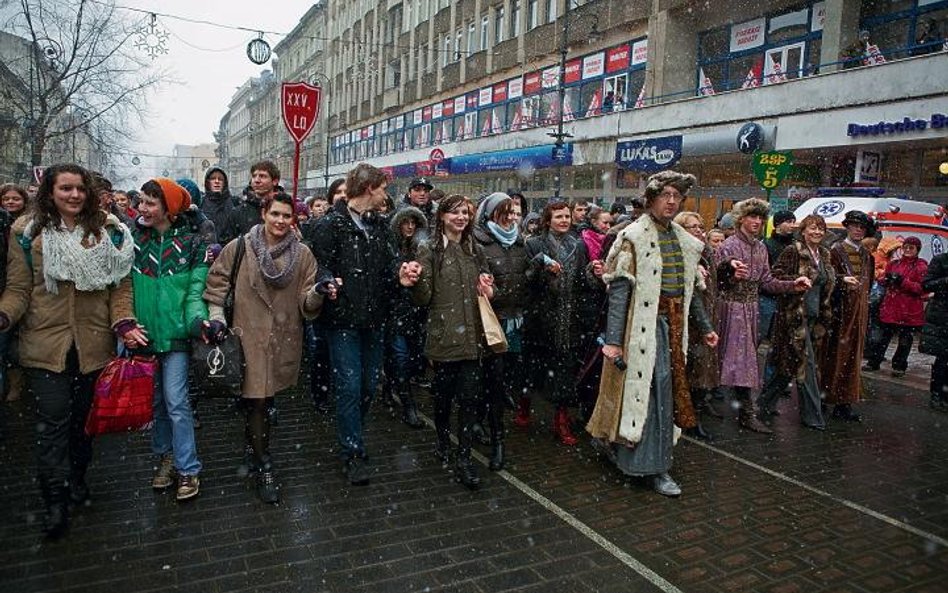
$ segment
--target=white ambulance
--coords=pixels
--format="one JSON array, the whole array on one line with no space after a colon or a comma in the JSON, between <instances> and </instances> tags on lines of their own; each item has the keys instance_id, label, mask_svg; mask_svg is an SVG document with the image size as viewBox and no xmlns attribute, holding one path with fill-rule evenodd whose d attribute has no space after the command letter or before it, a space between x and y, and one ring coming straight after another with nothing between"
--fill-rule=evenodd
<instances>
[{"instance_id":1,"label":"white ambulance","mask_svg":"<svg viewBox=\"0 0 948 593\"><path fill-rule=\"evenodd\" d=\"M842 221L847 211L856 210L864 212L876 222L878 238L893 236L904 238L910 236L917 236L923 245L919 256L930 262L932 257L945 252L948 247L948 213L941 205L897 197L885 197L883 188L821 188L816 197L806 200L794 212L798 222L808 215L815 214L822 216L831 230L842 230Z\"/></svg>"}]
</instances>

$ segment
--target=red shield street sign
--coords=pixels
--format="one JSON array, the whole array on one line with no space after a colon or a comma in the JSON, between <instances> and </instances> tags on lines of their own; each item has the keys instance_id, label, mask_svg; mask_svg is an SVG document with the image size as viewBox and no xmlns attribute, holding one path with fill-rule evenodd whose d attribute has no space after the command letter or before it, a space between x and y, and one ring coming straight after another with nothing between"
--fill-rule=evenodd
<instances>
[{"instance_id":1,"label":"red shield street sign","mask_svg":"<svg viewBox=\"0 0 948 593\"><path fill-rule=\"evenodd\" d=\"M319 114L319 107L322 89L303 82L283 83L281 96L282 100L282 115L287 130L297 143L301 143L309 134L314 127Z\"/></svg>"}]
</instances>

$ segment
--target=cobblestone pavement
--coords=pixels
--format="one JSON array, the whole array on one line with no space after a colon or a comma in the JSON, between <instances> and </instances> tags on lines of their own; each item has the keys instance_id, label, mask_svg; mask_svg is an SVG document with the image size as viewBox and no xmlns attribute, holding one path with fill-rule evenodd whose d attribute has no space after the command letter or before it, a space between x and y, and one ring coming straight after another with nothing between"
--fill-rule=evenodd
<instances>
[{"instance_id":1,"label":"cobblestone pavement","mask_svg":"<svg viewBox=\"0 0 948 593\"><path fill-rule=\"evenodd\" d=\"M868 385L863 424L833 424L823 433L800 428L794 403L783 399L774 437L741 432L733 419L706 419L706 426L718 436L711 446L684 439L676 450L674 474L685 491L680 499L661 498L635 480L624 479L585 443L571 449L555 445L549 433L550 408L540 403L531 428L509 430L509 471L493 474L482 468L482 490L468 493L431 456L433 430L409 430L382 408L374 411L367 437L374 471L370 486L349 487L335 460L333 422L316 414L303 396L279 398L280 424L275 428L274 453L283 487L283 504L273 508L258 502L247 480L239 475L241 424L226 401L204 403L198 448L205 466L200 499L184 504L149 489L154 463L144 434L100 438L89 477L93 503L74 512L70 533L63 542L45 543L38 534L42 508L32 472L31 419L27 400L1 406L6 433L0 451L0 580L5 592L124 591L475 592L655 592L942 592L948 568L948 465L945 461L947 415L927 409L927 385L888 381L881 375Z\"/></svg>"}]
</instances>

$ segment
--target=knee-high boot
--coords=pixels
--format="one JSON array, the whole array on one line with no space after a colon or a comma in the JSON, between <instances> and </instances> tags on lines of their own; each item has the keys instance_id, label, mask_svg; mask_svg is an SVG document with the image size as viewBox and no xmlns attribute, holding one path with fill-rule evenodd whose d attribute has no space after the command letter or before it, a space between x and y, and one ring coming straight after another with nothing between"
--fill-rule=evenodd
<instances>
[{"instance_id":1,"label":"knee-high boot","mask_svg":"<svg viewBox=\"0 0 948 593\"><path fill-rule=\"evenodd\" d=\"M396 384L397 394L401 403L402 411L402 421L411 428L418 429L424 427L424 422L419 418L418 413L417 405L412 395L409 382L400 380Z\"/></svg>"},{"instance_id":2,"label":"knee-high boot","mask_svg":"<svg viewBox=\"0 0 948 593\"><path fill-rule=\"evenodd\" d=\"M742 387L735 387L734 392L740 401L739 422L741 426L751 431L763 434L771 434L774 432L757 418L756 404L752 398L750 388Z\"/></svg>"},{"instance_id":3,"label":"knee-high boot","mask_svg":"<svg viewBox=\"0 0 948 593\"><path fill-rule=\"evenodd\" d=\"M505 468L505 453L503 415L503 411L504 404L501 398L495 398L490 404L488 412L488 418L491 441L491 455L489 465L489 469L493 471L499 471Z\"/></svg>"},{"instance_id":4,"label":"knee-high boot","mask_svg":"<svg viewBox=\"0 0 948 593\"><path fill-rule=\"evenodd\" d=\"M473 490L479 488L480 480L477 470L472 458L472 450L474 437L473 426L476 420L476 408L477 402L469 398L463 398L459 401L458 412L459 430L458 438L459 442L456 467L456 479L466 487Z\"/></svg>"},{"instance_id":5,"label":"knee-high boot","mask_svg":"<svg viewBox=\"0 0 948 593\"><path fill-rule=\"evenodd\" d=\"M448 463L450 456L450 423L451 397L444 394L436 393L434 400L435 412L435 422L437 442L436 443L435 456L443 463Z\"/></svg>"},{"instance_id":6,"label":"knee-high boot","mask_svg":"<svg viewBox=\"0 0 948 593\"><path fill-rule=\"evenodd\" d=\"M258 495L263 502L271 504L278 503L280 498L279 493L280 488L277 482L274 468L269 449L271 427L272 423L268 411L270 398L256 400L249 400L249 419L251 443L253 452L253 458L258 467L257 478L257 487Z\"/></svg>"},{"instance_id":7,"label":"knee-high boot","mask_svg":"<svg viewBox=\"0 0 948 593\"><path fill-rule=\"evenodd\" d=\"M49 539L56 539L64 535L68 527L69 512L68 505L69 490L66 484L60 481L54 481L47 478L40 478L41 488L46 510L43 526L43 531Z\"/></svg>"}]
</instances>

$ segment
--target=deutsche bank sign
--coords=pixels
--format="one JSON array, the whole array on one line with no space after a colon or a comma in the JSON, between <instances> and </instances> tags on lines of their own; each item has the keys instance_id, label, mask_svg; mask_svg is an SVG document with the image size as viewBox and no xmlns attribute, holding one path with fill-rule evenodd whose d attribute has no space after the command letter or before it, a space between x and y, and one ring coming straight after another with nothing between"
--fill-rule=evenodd
<instances>
[{"instance_id":1,"label":"deutsche bank sign","mask_svg":"<svg viewBox=\"0 0 948 593\"><path fill-rule=\"evenodd\" d=\"M618 165L629 170L650 173L670 168L681 158L682 150L682 136L678 135L634 141L617 142L615 161Z\"/></svg>"}]
</instances>

